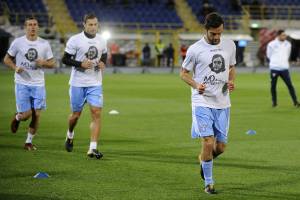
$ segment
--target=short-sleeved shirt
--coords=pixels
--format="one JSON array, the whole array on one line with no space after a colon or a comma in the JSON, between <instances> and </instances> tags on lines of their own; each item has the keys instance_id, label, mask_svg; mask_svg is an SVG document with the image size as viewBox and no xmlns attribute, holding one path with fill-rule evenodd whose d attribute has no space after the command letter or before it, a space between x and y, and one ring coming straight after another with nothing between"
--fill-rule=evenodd
<instances>
[{"instance_id":1,"label":"short-sleeved shirt","mask_svg":"<svg viewBox=\"0 0 300 200\"><path fill-rule=\"evenodd\" d=\"M236 47L233 41L228 39L221 38L219 45L214 45L208 44L204 38L203 38L188 48L187 55L182 65L183 68L189 71L193 71L193 79L198 83L203 83L207 86L203 94L199 94L197 89L192 88L192 106L200 106L218 109L226 108L231 106L230 101L227 85L229 78L229 67L235 65L236 61L235 54L236 56Z\"/></svg>"},{"instance_id":2,"label":"short-sleeved shirt","mask_svg":"<svg viewBox=\"0 0 300 200\"><path fill-rule=\"evenodd\" d=\"M89 38L85 36L84 32L75 35L71 37L68 41L66 45L65 52L74 56L76 61L80 61L81 62L87 59L91 60L94 64L94 68L85 70L78 68L72 67L72 70L70 79L69 84L76 87L84 87L97 86L102 85L102 75L101 71L97 66L100 61L101 55L107 52L107 48L106 41L98 34L93 38Z\"/></svg>"},{"instance_id":3,"label":"short-sleeved shirt","mask_svg":"<svg viewBox=\"0 0 300 200\"><path fill-rule=\"evenodd\" d=\"M26 85L35 86L44 86L45 83L44 78L44 71L36 65L36 59L41 59L48 60L53 58L53 54L49 42L39 37L35 41L31 41L26 38L26 36L21 36L23 37L16 38L12 43L10 47L7 52L10 56L15 57L16 62L16 66L20 67L24 69L24 71L20 73L15 73L15 83Z\"/></svg>"}]
</instances>

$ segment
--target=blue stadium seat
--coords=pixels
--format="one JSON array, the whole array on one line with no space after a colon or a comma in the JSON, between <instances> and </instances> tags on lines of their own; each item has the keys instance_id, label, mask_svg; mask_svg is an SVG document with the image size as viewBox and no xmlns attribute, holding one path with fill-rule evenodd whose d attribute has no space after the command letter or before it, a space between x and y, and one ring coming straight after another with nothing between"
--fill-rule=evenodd
<instances>
[{"instance_id":1,"label":"blue stadium seat","mask_svg":"<svg viewBox=\"0 0 300 200\"><path fill-rule=\"evenodd\" d=\"M35 16L39 21L40 26L48 26L49 21L49 17L45 6L42 0L0 0L8 6L10 16L9 17L10 23L14 25L21 25L23 24L26 17Z\"/></svg>"},{"instance_id":2,"label":"blue stadium seat","mask_svg":"<svg viewBox=\"0 0 300 200\"><path fill-rule=\"evenodd\" d=\"M210 4L212 5L216 12L220 13L221 15L225 16L225 20L227 15L236 16L241 16L242 13L241 8L237 9L237 10L232 7L234 6L231 6L231 1L229 0L221 0L223 1L215 0L210 0ZM193 12L197 17L197 18L200 23L204 23L204 19L205 17L203 13L203 0L187 0L187 1ZM225 29L229 29L231 28L238 29L239 24L237 23L239 22L234 22L236 23L231 23L229 26L225 26ZM225 23L226 25L226 20Z\"/></svg>"},{"instance_id":3,"label":"blue stadium seat","mask_svg":"<svg viewBox=\"0 0 300 200\"><path fill-rule=\"evenodd\" d=\"M128 4L126 5L120 0L115 0L113 4L104 4L105 0L81 1L83 0L65 0L67 6L72 17L76 23L80 26L82 18L85 13L92 12L96 14L102 22L127 23L146 23L145 28L151 28L153 23L155 24L166 23L164 28L168 26L167 23L175 23L177 24L176 28L182 27L182 22L174 9L171 9L166 6L166 1L156 1L152 4L146 3L137 3L133 0L127 0ZM81 10L79 11L73 11L76 10Z\"/></svg>"}]
</instances>

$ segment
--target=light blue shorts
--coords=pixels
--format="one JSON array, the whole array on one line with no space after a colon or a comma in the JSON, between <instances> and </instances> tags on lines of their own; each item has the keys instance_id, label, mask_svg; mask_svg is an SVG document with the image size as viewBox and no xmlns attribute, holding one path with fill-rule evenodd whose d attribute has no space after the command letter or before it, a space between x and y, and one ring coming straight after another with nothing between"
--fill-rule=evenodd
<instances>
[{"instance_id":1,"label":"light blue shorts","mask_svg":"<svg viewBox=\"0 0 300 200\"><path fill-rule=\"evenodd\" d=\"M43 86L30 86L16 83L15 86L15 90L16 102L17 112L25 112L32 109L32 108L36 110L39 109L45 109L46 107L46 94L45 87Z\"/></svg>"},{"instance_id":2,"label":"light blue shorts","mask_svg":"<svg viewBox=\"0 0 300 200\"><path fill-rule=\"evenodd\" d=\"M218 142L228 143L227 142L228 135L230 116L230 108L220 109L215 109L206 107L202 107L200 106L198 107L194 107L192 110L192 125L191 134L192 138L197 138L201 137L214 136Z\"/></svg>"},{"instance_id":3,"label":"light blue shorts","mask_svg":"<svg viewBox=\"0 0 300 200\"><path fill-rule=\"evenodd\" d=\"M83 107L86 102L92 106L97 107L103 107L103 101L102 86L82 87L80 87L70 86L69 92L71 105L71 108L73 112L78 112L82 111Z\"/></svg>"}]
</instances>

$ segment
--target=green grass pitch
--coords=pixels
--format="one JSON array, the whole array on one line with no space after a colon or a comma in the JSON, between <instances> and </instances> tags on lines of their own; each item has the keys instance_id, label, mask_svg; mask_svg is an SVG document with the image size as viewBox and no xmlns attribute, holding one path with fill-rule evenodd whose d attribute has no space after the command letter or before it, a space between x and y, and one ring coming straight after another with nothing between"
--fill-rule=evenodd
<instances>
[{"instance_id":1,"label":"green grass pitch","mask_svg":"<svg viewBox=\"0 0 300 200\"><path fill-rule=\"evenodd\" d=\"M106 199L153 199L157 200L166 199L250 199L300 199L300 110L293 107L287 90L281 79L278 84L278 108L272 108L269 91L269 74L238 74L236 82L236 90L231 96L232 104L229 143L225 153L214 161L214 177L219 195L209 196L203 192L203 183L199 175L199 166L197 158L200 148L199 140L191 140L190 135L191 115L189 87L182 82L178 75L128 75L124 74L106 75L104 79L104 98L103 121L100 149L104 154L103 160L91 160L86 157L89 143L89 111L86 107L75 130L74 150L71 154L64 150L64 143L67 127L67 119L70 112L68 92L68 83L69 75L46 75L47 109L42 114L40 127L34 142L39 149L35 152L24 152L23 147L28 122L22 122L17 134L11 134L9 130L10 121L15 109L13 73L0 70L0 92L1 96L0 121L0 200L39 199L43 200ZM300 98L300 74L293 74L294 85ZM34 179L33 176L40 171L48 173L51 177L47 179ZM120 115L108 115L111 109L119 110ZM257 135L246 135L248 129L257 130Z\"/></svg>"}]
</instances>

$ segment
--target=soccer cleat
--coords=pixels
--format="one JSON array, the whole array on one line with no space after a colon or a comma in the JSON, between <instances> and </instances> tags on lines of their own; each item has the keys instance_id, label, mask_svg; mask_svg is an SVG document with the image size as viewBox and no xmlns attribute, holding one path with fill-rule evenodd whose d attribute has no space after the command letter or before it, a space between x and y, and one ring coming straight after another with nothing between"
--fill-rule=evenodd
<instances>
[{"instance_id":1,"label":"soccer cleat","mask_svg":"<svg viewBox=\"0 0 300 200\"><path fill-rule=\"evenodd\" d=\"M37 150L36 146L31 143L25 143L24 148L25 150L32 151Z\"/></svg>"},{"instance_id":2,"label":"soccer cleat","mask_svg":"<svg viewBox=\"0 0 300 200\"><path fill-rule=\"evenodd\" d=\"M214 185L212 184L210 184L206 186L204 190L205 193L210 194L217 194L216 190L214 189Z\"/></svg>"},{"instance_id":3,"label":"soccer cleat","mask_svg":"<svg viewBox=\"0 0 300 200\"><path fill-rule=\"evenodd\" d=\"M300 108L300 103L298 102L297 102L293 105L297 108Z\"/></svg>"},{"instance_id":4,"label":"soccer cleat","mask_svg":"<svg viewBox=\"0 0 300 200\"><path fill-rule=\"evenodd\" d=\"M89 150L87 153L87 157L88 156L91 158L95 157L97 159L101 159L103 156L103 154L96 149L91 149L93 150Z\"/></svg>"},{"instance_id":5,"label":"soccer cleat","mask_svg":"<svg viewBox=\"0 0 300 200\"><path fill-rule=\"evenodd\" d=\"M202 164L200 164L200 174L202 179L205 180L204 176L203 167L202 169Z\"/></svg>"},{"instance_id":6,"label":"soccer cleat","mask_svg":"<svg viewBox=\"0 0 300 200\"><path fill-rule=\"evenodd\" d=\"M67 152L72 152L73 148L73 139L67 138L65 142L65 148Z\"/></svg>"},{"instance_id":7,"label":"soccer cleat","mask_svg":"<svg viewBox=\"0 0 300 200\"><path fill-rule=\"evenodd\" d=\"M272 106L273 108L277 107L277 103L273 103Z\"/></svg>"},{"instance_id":8,"label":"soccer cleat","mask_svg":"<svg viewBox=\"0 0 300 200\"><path fill-rule=\"evenodd\" d=\"M11 131L12 133L16 133L18 129L20 122L21 121L16 120L16 114L18 113L14 114L14 116L11 122Z\"/></svg>"}]
</instances>

